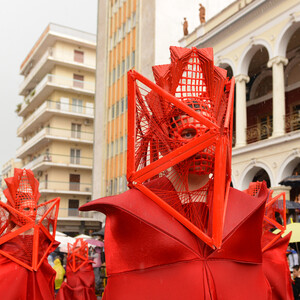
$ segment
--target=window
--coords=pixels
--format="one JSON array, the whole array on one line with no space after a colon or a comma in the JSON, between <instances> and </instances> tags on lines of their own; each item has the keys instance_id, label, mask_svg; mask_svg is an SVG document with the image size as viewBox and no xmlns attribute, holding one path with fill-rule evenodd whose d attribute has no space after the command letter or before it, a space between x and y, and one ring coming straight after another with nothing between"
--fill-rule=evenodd
<instances>
[{"instance_id":1,"label":"window","mask_svg":"<svg viewBox=\"0 0 300 300\"><path fill-rule=\"evenodd\" d=\"M119 115L119 100L116 104L116 117L120 116Z\"/></svg>"},{"instance_id":2,"label":"window","mask_svg":"<svg viewBox=\"0 0 300 300\"><path fill-rule=\"evenodd\" d=\"M109 144L107 144L107 154L106 155L108 160L109 156Z\"/></svg>"},{"instance_id":3,"label":"window","mask_svg":"<svg viewBox=\"0 0 300 300\"><path fill-rule=\"evenodd\" d=\"M83 101L75 98L73 98L72 101L72 112L82 113L83 107Z\"/></svg>"},{"instance_id":4,"label":"window","mask_svg":"<svg viewBox=\"0 0 300 300\"><path fill-rule=\"evenodd\" d=\"M123 32L123 39L126 35L126 23L123 24L123 30L122 28Z\"/></svg>"},{"instance_id":5,"label":"window","mask_svg":"<svg viewBox=\"0 0 300 300\"><path fill-rule=\"evenodd\" d=\"M74 191L80 191L80 174L69 174L69 190Z\"/></svg>"},{"instance_id":6,"label":"window","mask_svg":"<svg viewBox=\"0 0 300 300\"><path fill-rule=\"evenodd\" d=\"M118 153L118 140L116 140L115 143L115 155L119 154Z\"/></svg>"},{"instance_id":7,"label":"window","mask_svg":"<svg viewBox=\"0 0 300 300\"><path fill-rule=\"evenodd\" d=\"M45 189L49 188L48 187L48 174L45 174Z\"/></svg>"},{"instance_id":8,"label":"window","mask_svg":"<svg viewBox=\"0 0 300 300\"><path fill-rule=\"evenodd\" d=\"M119 193L123 192L123 177L119 177Z\"/></svg>"},{"instance_id":9,"label":"window","mask_svg":"<svg viewBox=\"0 0 300 300\"><path fill-rule=\"evenodd\" d=\"M124 111L124 98L122 98L121 101L121 113L125 112Z\"/></svg>"},{"instance_id":10,"label":"window","mask_svg":"<svg viewBox=\"0 0 300 300\"><path fill-rule=\"evenodd\" d=\"M125 60L123 60L122 63L122 76L125 72Z\"/></svg>"},{"instance_id":11,"label":"window","mask_svg":"<svg viewBox=\"0 0 300 300\"><path fill-rule=\"evenodd\" d=\"M79 209L79 200L75 199L69 199L68 208L68 216L78 216L79 214L78 207Z\"/></svg>"},{"instance_id":12,"label":"window","mask_svg":"<svg viewBox=\"0 0 300 300\"><path fill-rule=\"evenodd\" d=\"M115 116L115 107L113 104L111 108L111 114L113 120Z\"/></svg>"},{"instance_id":13,"label":"window","mask_svg":"<svg viewBox=\"0 0 300 300\"><path fill-rule=\"evenodd\" d=\"M74 138L80 138L81 136L81 124L73 123L71 125L71 137Z\"/></svg>"},{"instance_id":14,"label":"window","mask_svg":"<svg viewBox=\"0 0 300 300\"><path fill-rule=\"evenodd\" d=\"M125 137L125 151L127 151L127 134Z\"/></svg>"},{"instance_id":15,"label":"window","mask_svg":"<svg viewBox=\"0 0 300 300\"><path fill-rule=\"evenodd\" d=\"M127 180L126 175L123 175L123 191L126 191L127 189Z\"/></svg>"},{"instance_id":16,"label":"window","mask_svg":"<svg viewBox=\"0 0 300 300\"><path fill-rule=\"evenodd\" d=\"M134 12L132 16L132 27L133 29L136 25L136 13Z\"/></svg>"},{"instance_id":17,"label":"window","mask_svg":"<svg viewBox=\"0 0 300 300\"><path fill-rule=\"evenodd\" d=\"M80 164L80 162L81 150L79 149L70 149L70 163L73 164Z\"/></svg>"},{"instance_id":18,"label":"window","mask_svg":"<svg viewBox=\"0 0 300 300\"><path fill-rule=\"evenodd\" d=\"M133 67L135 66L135 51L133 51L132 54L132 59L131 64L132 62L131 67Z\"/></svg>"},{"instance_id":19,"label":"window","mask_svg":"<svg viewBox=\"0 0 300 300\"><path fill-rule=\"evenodd\" d=\"M74 61L79 63L83 63L84 61L84 53L83 51L75 50L74 51Z\"/></svg>"},{"instance_id":20,"label":"window","mask_svg":"<svg viewBox=\"0 0 300 300\"><path fill-rule=\"evenodd\" d=\"M113 193L113 180L110 180L110 184L109 193L111 196Z\"/></svg>"},{"instance_id":21,"label":"window","mask_svg":"<svg viewBox=\"0 0 300 300\"><path fill-rule=\"evenodd\" d=\"M114 180L114 194L117 194L118 192L118 180L116 177Z\"/></svg>"},{"instance_id":22,"label":"window","mask_svg":"<svg viewBox=\"0 0 300 300\"><path fill-rule=\"evenodd\" d=\"M124 152L123 151L123 142L124 138L122 136L120 139L120 153Z\"/></svg>"},{"instance_id":23,"label":"window","mask_svg":"<svg viewBox=\"0 0 300 300\"><path fill-rule=\"evenodd\" d=\"M115 83L116 77L115 79L116 75L116 71L114 67L112 74L112 83Z\"/></svg>"},{"instance_id":24,"label":"window","mask_svg":"<svg viewBox=\"0 0 300 300\"><path fill-rule=\"evenodd\" d=\"M111 157L115 156L114 155L114 142L111 142Z\"/></svg>"},{"instance_id":25,"label":"window","mask_svg":"<svg viewBox=\"0 0 300 300\"><path fill-rule=\"evenodd\" d=\"M126 106L126 111L128 108L128 96L126 96L126 104L125 102Z\"/></svg>"},{"instance_id":26,"label":"window","mask_svg":"<svg viewBox=\"0 0 300 300\"><path fill-rule=\"evenodd\" d=\"M121 77L120 76L120 63L117 68L117 78Z\"/></svg>"},{"instance_id":27,"label":"window","mask_svg":"<svg viewBox=\"0 0 300 300\"><path fill-rule=\"evenodd\" d=\"M82 88L84 87L84 76L82 75L77 74L73 74L73 87Z\"/></svg>"}]
</instances>

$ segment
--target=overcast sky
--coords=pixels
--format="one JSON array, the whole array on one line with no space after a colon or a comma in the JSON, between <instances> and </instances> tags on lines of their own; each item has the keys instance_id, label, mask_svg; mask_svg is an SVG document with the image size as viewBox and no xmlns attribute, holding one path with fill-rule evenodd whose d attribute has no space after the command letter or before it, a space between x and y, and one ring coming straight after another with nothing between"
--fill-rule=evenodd
<instances>
[{"instance_id":1,"label":"overcast sky","mask_svg":"<svg viewBox=\"0 0 300 300\"><path fill-rule=\"evenodd\" d=\"M17 129L21 122L21 118L16 115L15 111L17 104L22 102L23 98L18 95L19 86L22 81L23 77L19 75L19 69L21 64L36 41L49 23L55 23L96 34L97 10L97 0L1 0L0 21L0 39L1 43L0 52L0 129L1 136L0 147L0 173L3 164L11 158L15 156L15 151L21 144L21 139L16 136ZM206 8L207 20L234 0L156 0L170 3L167 10L173 16L174 24L174 31L178 32L174 45L182 36L182 26L183 18L186 17L189 23L189 32L192 32L195 27L199 25L199 14L198 10L200 1Z\"/></svg>"}]
</instances>

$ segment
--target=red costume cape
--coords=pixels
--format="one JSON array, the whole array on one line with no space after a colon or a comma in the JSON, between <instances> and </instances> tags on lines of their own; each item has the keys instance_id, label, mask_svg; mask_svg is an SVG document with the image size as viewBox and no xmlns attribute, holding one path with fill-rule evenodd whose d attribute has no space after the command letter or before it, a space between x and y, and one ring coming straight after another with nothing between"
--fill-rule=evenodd
<instances>
[{"instance_id":1,"label":"red costume cape","mask_svg":"<svg viewBox=\"0 0 300 300\"><path fill-rule=\"evenodd\" d=\"M11 300L53 300L55 296L54 291L54 284L56 272L48 263L47 259L44 259L37 271L31 271L17 263L2 255L0 255L0 299ZM18 236L0 246L2 250L16 258L24 258L24 242L21 236ZM46 243L45 247L49 245L44 240L41 244L40 256L44 254L43 244ZM55 243L50 251L54 251L58 243Z\"/></svg>"},{"instance_id":2,"label":"red costume cape","mask_svg":"<svg viewBox=\"0 0 300 300\"><path fill-rule=\"evenodd\" d=\"M188 300L211 299L233 300L238 299L260 300L272 298L270 285L263 271L262 262L261 237L265 203L268 196L267 188L262 188L258 197L252 197L234 189L230 189L228 204L226 211L222 244L221 248L213 250L209 247L145 195L136 189L132 189L122 194L95 200L82 206L79 210L94 210L104 212L107 216L105 230L105 249L108 280L104 296L105 300L151 300L156 299L163 300L190 299ZM159 184L161 178L153 184Z\"/></svg>"},{"instance_id":3,"label":"red costume cape","mask_svg":"<svg viewBox=\"0 0 300 300\"><path fill-rule=\"evenodd\" d=\"M76 272L72 271L69 265L67 265L66 275L67 281L63 283L56 297L56 300L70 300L68 299L77 300L96 300L95 289L95 279L93 269L91 263L86 263Z\"/></svg>"}]
</instances>

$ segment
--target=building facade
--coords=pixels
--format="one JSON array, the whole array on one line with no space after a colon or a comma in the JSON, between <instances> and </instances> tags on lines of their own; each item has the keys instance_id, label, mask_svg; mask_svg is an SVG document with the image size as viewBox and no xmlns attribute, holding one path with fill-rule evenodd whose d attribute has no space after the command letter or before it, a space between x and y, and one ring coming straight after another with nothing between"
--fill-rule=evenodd
<instances>
[{"instance_id":1,"label":"building facade","mask_svg":"<svg viewBox=\"0 0 300 300\"><path fill-rule=\"evenodd\" d=\"M95 80L96 52L96 35L54 24L49 24L23 62L20 68L20 74L25 77L20 86L19 94L24 96L24 100L18 107L18 114L23 120L17 131L17 135L22 139L22 144L15 155L22 161L22 167L32 170L40 183L41 202L57 197L61 198L58 220L58 230L73 235L99 229L99 222L97 214L79 212L78 207L91 200L92 190L93 142Z\"/></svg>"},{"instance_id":2,"label":"building facade","mask_svg":"<svg viewBox=\"0 0 300 300\"><path fill-rule=\"evenodd\" d=\"M99 0L98 5L97 63L96 86L95 132L93 182L93 198L121 193L127 189L126 170L127 146L127 70L134 68L152 79L151 67L155 62L155 48L149 41L155 39L155 0L144 1L138 0Z\"/></svg>"},{"instance_id":3,"label":"building facade","mask_svg":"<svg viewBox=\"0 0 300 300\"><path fill-rule=\"evenodd\" d=\"M246 189L251 181L266 180L267 184L276 190L286 190L279 183L287 176L300 173L300 38L300 2L295 0L288 1L270 0L239 0L234 2L214 17L198 27L187 36L180 40L181 46L202 48L207 47L214 47L215 64L228 70L229 77L234 75L236 82L235 113L233 150L232 181L233 186L239 189ZM296 189L292 189L290 195L291 201L300 191Z\"/></svg>"},{"instance_id":4,"label":"building facade","mask_svg":"<svg viewBox=\"0 0 300 300\"><path fill-rule=\"evenodd\" d=\"M97 46L97 55L95 109L95 130L94 153L93 184L93 199L116 194L123 192L127 189L126 171L127 151L127 71L133 68L146 77L153 81L152 65L165 64L169 62L169 46L178 44L178 40L182 31L182 23L183 17L168 13L171 7L178 9L184 4L180 1L166 0L162 1L154 0L98 0L98 23Z\"/></svg>"}]
</instances>

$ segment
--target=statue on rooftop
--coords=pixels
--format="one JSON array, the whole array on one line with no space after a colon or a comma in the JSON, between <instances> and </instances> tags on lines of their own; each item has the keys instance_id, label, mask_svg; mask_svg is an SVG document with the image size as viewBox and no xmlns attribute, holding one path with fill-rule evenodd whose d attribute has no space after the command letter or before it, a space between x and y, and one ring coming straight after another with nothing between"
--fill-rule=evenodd
<instances>
[{"instance_id":1,"label":"statue on rooftop","mask_svg":"<svg viewBox=\"0 0 300 300\"><path fill-rule=\"evenodd\" d=\"M183 29L184 36L187 36L188 34L188 22L186 18L184 18Z\"/></svg>"},{"instance_id":2,"label":"statue on rooftop","mask_svg":"<svg viewBox=\"0 0 300 300\"><path fill-rule=\"evenodd\" d=\"M205 23L205 8L200 2L199 7L200 5L199 11L199 15L200 23L203 24Z\"/></svg>"}]
</instances>

